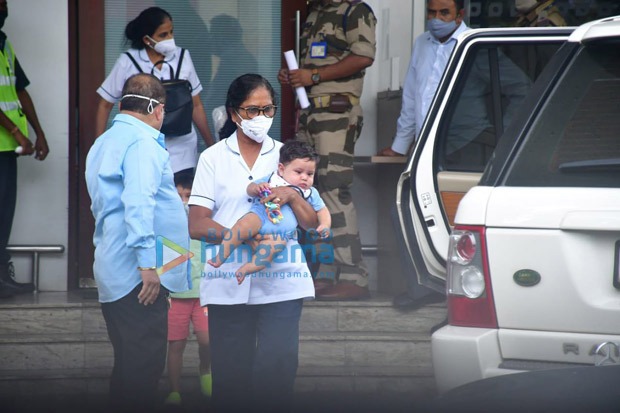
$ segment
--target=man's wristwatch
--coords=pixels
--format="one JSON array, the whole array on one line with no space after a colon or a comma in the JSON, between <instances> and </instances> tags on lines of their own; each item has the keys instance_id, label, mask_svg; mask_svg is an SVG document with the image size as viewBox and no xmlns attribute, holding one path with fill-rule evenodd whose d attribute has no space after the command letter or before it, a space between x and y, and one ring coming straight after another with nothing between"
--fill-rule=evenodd
<instances>
[{"instance_id":1,"label":"man's wristwatch","mask_svg":"<svg viewBox=\"0 0 620 413\"><path fill-rule=\"evenodd\" d=\"M316 85L320 83L320 75L318 71L318 68L313 68L312 71L311 79L314 85Z\"/></svg>"}]
</instances>

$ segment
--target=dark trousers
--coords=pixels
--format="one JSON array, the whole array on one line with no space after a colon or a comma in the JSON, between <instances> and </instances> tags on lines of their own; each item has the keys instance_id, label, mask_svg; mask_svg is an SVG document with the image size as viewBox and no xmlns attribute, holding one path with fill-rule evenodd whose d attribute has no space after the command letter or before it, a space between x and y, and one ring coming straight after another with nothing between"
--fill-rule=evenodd
<instances>
[{"instance_id":1,"label":"dark trousers","mask_svg":"<svg viewBox=\"0 0 620 413\"><path fill-rule=\"evenodd\" d=\"M213 382L213 406L218 413L250 411L259 412L282 412L290 410L293 394L293 389L298 365L299 325L303 302L299 299L290 301L258 305L209 305L209 327Z\"/></svg>"},{"instance_id":2,"label":"dark trousers","mask_svg":"<svg viewBox=\"0 0 620 413\"><path fill-rule=\"evenodd\" d=\"M116 301L101 304L102 312L107 326L108 334L114 350L114 364L110 384L110 404L114 411L148 411L156 406L158 385L165 366L167 346L167 323L168 305L165 288L161 288L159 296L154 304L145 306L139 303L137 297L142 287L142 282L124 297Z\"/></svg>"},{"instance_id":3,"label":"dark trousers","mask_svg":"<svg viewBox=\"0 0 620 413\"><path fill-rule=\"evenodd\" d=\"M5 266L10 261L10 256L6 250L11 232L16 202L17 190L17 155L12 152L0 152L0 266Z\"/></svg>"}]
</instances>

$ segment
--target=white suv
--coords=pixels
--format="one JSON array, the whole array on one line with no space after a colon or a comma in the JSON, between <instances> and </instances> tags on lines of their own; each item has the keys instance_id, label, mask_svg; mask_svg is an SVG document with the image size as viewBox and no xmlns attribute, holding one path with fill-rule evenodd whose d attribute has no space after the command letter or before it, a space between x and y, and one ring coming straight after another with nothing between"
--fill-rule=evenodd
<instances>
[{"instance_id":1,"label":"white suv","mask_svg":"<svg viewBox=\"0 0 620 413\"><path fill-rule=\"evenodd\" d=\"M501 47L520 44L515 32L495 30L491 43L485 46L475 29L461 38L432 108L398 188L399 217L412 263L421 283L448 292L448 324L432 335L433 366L440 393L470 381L504 374L555 367L616 363L620 361L620 16L589 23L577 28L552 58L546 45L569 33L547 29L530 38L534 42L519 53ZM481 55L467 63L464 54L484 52L490 68L491 88L488 109L490 122L466 128L457 119L473 105L457 104L468 96L467 68L476 68ZM530 85L514 85L523 79L503 75L502 60L506 66L515 66L534 82ZM527 95L506 100L505 89L526 87ZM541 71L536 65L539 61L549 61ZM449 132L457 124L461 130Z\"/></svg>"}]
</instances>

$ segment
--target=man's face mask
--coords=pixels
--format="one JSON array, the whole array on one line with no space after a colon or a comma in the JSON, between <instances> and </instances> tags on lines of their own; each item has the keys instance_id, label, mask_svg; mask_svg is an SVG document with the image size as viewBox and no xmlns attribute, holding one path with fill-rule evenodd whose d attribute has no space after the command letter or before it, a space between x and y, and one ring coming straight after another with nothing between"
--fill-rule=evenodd
<instances>
[{"instance_id":1,"label":"man's face mask","mask_svg":"<svg viewBox=\"0 0 620 413\"><path fill-rule=\"evenodd\" d=\"M448 36L456 30L457 24L455 20L448 22L435 18L428 21L428 29L433 37L439 40Z\"/></svg>"}]
</instances>

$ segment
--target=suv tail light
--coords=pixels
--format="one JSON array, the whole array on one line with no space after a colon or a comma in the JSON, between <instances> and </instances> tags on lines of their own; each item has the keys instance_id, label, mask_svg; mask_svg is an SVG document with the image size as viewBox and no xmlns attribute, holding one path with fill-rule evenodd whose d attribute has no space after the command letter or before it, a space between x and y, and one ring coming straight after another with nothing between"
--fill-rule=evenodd
<instances>
[{"instance_id":1,"label":"suv tail light","mask_svg":"<svg viewBox=\"0 0 620 413\"><path fill-rule=\"evenodd\" d=\"M457 225L450 235L447 272L448 318L451 325L471 327L498 328L489 270L484 227L472 226L461 226Z\"/></svg>"}]
</instances>

